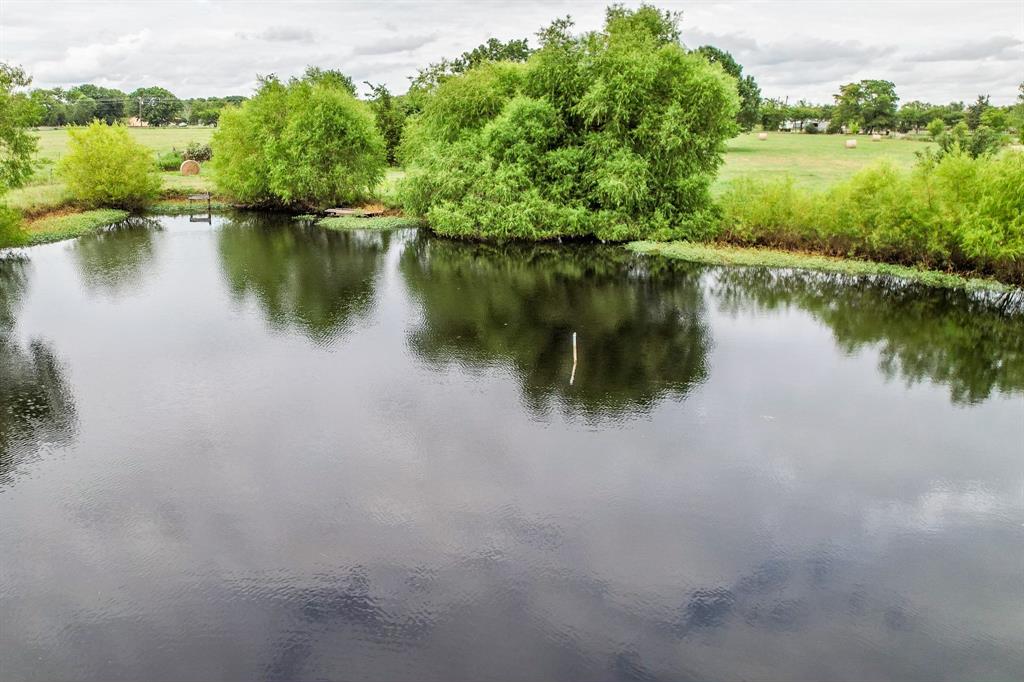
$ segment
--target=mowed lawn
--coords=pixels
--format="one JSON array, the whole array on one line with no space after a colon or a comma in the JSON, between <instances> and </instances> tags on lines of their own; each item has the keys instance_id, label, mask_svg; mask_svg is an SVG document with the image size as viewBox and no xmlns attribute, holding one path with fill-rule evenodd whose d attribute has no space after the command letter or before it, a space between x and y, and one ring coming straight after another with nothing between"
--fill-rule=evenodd
<instances>
[{"instance_id":1,"label":"mowed lawn","mask_svg":"<svg viewBox=\"0 0 1024 682\"><path fill-rule=\"evenodd\" d=\"M738 177L750 175L763 179L790 177L799 185L814 189L822 189L848 178L859 170L878 162L887 161L902 169L909 169L917 161L916 152L923 151L931 146L929 142L907 139L885 139L874 142L868 134L856 136L790 133L770 133L765 141L758 140L757 133L747 133L728 141L724 164L715 183L715 189L720 190L726 183ZM847 139L857 139L856 149L845 149Z\"/></svg>"}]
</instances>

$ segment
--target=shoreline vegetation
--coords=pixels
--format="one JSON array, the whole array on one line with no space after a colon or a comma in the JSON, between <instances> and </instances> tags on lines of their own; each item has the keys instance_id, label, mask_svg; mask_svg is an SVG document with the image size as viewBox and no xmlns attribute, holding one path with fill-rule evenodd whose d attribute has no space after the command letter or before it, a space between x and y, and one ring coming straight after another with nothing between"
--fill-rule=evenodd
<instances>
[{"instance_id":1,"label":"shoreline vegetation","mask_svg":"<svg viewBox=\"0 0 1024 682\"><path fill-rule=\"evenodd\" d=\"M826 256L821 254L760 247L737 246L718 243L633 241L624 246L632 252L643 255L650 255L714 266L751 267L816 271L859 276L896 278L933 287L1000 293L1024 292L1022 288L993 279L900 265L896 265L847 257Z\"/></svg>"},{"instance_id":2,"label":"shoreline vegetation","mask_svg":"<svg viewBox=\"0 0 1024 682\"><path fill-rule=\"evenodd\" d=\"M959 273L807 252L754 246L739 246L714 242L654 241L641 240L624 243L622 247L642 256L655 256L713 266L744 267L760 267L784 270L801 270L834 273L857 277L882 277L899 279L932 287L1001 294L1019 292L1024 293L1024 288L990 278ZM99 209L69 212L65 207L27 222L28 240L24 246L34 246L76 238L99 231L121 222L133 214L117 209ZM326 217L308 214L295 215L294 219L305 221L319 228L338 231L357 230L430 229L423 221L396 213L392 215L369 217ZM187 200L156 202L145 211L145 215L184 215L190 212ZM221 201L211 203L212 212L219 213L239 209L234 205Z\"/></svg>"},{"instance_id":3,"label":"shoreline vegetation","mask_svg":"<svg viewBox=\"0 0 1024 682\"><path fill-rule=\"evenodd\" d=\"M23 246L34 246L71 239L95 232L125 220L131 215L129 211L118 209L91 209L93 210L76 211L57 210L26 222L27 239Z\"/></svg>"}]
</instances>

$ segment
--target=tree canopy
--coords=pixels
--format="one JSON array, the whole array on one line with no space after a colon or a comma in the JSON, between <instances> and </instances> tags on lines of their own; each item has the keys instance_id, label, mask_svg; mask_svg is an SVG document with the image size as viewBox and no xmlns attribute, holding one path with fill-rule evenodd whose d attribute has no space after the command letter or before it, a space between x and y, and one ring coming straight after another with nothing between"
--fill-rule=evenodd
<instances>
[{"instance_id":1,"label":"tree canopy","mask_svg":"<svg viewBox=\"0 0 1024 682\"><path fill-rule=\"evenodd\" d=\"M881 80L862 80L855 83L848 83L841 86L839 92L834 97L836 106L833 115L833 122L838 125L847 125L856 124L868 132L891 129L896 126L897 103L898 99L893 82Z\"/></svg>"},{"instance_id":2,"label":"tree canopy","mask_svg":"<svg viewBox=\"0 0 1024 682\"><path fill-rule=\"evenodd\" d=\"M734 134L739 103L734 78L679 44L678 16L645 5L635 11L616 6L608 9L603 31L571 35L571 20L560 20L538 33L540 48L524 63L488 62L441 82L409 125L401 152L409 172L401 191L405 208L428 219L434 229L443 234L495 238L541 238L594 235L606 240L654 236L692 236L701 230L708 216L710 182L722 159L725 140Z\"/></svg>"},{"instance_id":3,"label":"tree canopy","mask_svg":"<svg viewBox=\"0 0 1024 682\"><path fill-rule=\"evenodd\" d=\"M740 108L737 114L737 122L744 131L750 131L758 121L761 102L761 90L752 76L743 76L742 66L738 64L730 53L710 45L705 45L696 50L711 63L721 65L723 69L737 80L737 89L740 99Z\"/></svg>"},{"instance_id":4,"label":"tree canopy","mask_svg":"<svg viewBox=\"0 0 1024 682\"><path fill-rule=\"evenodd\" d=\"M307 72L307 77L284 84L274 77L264 78L255 96L238 107L227 107L221 113L219 126L211 142L216 182L220 190L245 203L301 207L348 203L365 196L383 177L385 165L385 146L368 105L356 99L343 80L331 75Z\"/></svg>"},{"instance_id":5,"label":"tree canopy","mask_svg":"<svg viewBox=\"0 0 1024 682\"><path fill-rule=\"evenodd\" d=\"M136 116L153 125L165 125L173 121L181 113L183 106L181 101L171 92L161 87L154 86L137 89L128 95L129 102L127 104L129 115Z\"/></svg>"}]
</instances>

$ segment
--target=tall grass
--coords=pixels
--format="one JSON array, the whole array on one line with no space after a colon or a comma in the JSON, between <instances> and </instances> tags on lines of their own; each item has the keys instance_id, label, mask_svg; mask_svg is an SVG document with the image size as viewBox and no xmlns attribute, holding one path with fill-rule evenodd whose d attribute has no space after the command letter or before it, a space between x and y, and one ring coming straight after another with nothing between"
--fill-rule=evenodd
<instances>
[{"instance_id":1,"label":"tall grass","mask_svg":"<svg viewBox=\"0 0 1024 682\"><path fill-rule=\"evenodd\" d=\"M937 161L924 161L907 173L885 163L866 169L826 191L815 192L797 188L791 180L761 181L745 177L731 183L718 201L722 214L716 240L737 244L795 249L945 270L986 274L1017 284L1024 284L1024 153L1007 152L999 156L973 159L965 155L949 155Z\"/></svg>"}]
</instances>

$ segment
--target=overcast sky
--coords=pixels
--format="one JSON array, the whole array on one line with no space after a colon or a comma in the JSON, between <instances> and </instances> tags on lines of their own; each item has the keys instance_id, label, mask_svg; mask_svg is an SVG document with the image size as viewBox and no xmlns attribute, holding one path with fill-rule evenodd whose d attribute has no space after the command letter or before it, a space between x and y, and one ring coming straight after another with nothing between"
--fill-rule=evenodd
<instances>
[{"instance_id":1,"label":"overcast sky","mask_svg":"<svg viewBox=\"0 0 1024 682\"><path fill-rule=\"evenodd\" d=\"M490 37L534 39L536 29L569 13L580 31L600 28L606 2L529 0L401 2L245 0L172 0L113 2L0 0L0 60L24 65L39 87L67 86L89 82L129 91L143 85L161 85L183 97L251 93L257 74L295 75L311 64L343 70L357 81L384 82L401 93L418 67L468 50ZM683 39L688 48L710 43L727 50L757 79L765 95L828 102L840 83L867 78L893 80L903 101L919 99L935 102L972 99L979 93L991 94L993 103L1010 104L1024 75L1024 0L957 2L860 2L856 0L795 2L683 2L664 0L655 5L683 12Z\"/></svg>"}]
</instances>

